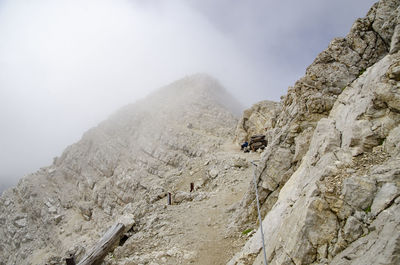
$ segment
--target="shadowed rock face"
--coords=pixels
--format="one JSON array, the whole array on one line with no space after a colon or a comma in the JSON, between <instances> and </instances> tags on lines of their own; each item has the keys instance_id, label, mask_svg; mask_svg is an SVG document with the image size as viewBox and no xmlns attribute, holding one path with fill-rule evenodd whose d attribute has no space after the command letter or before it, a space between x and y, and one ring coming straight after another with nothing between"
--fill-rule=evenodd
<instances>
[{"instance_id":1,"label":"shadowed rock face","mask_svg":"<svg viewBox=\"0 0 400 265\"><path fill-rule=\"evenodd\" d=\"M281 112L275 117L276 125L267 133L269 145L263 153L258 173L258 185L263 211L267 253L270 264L398 264L400 260L400 215L398 210L400 190L399 175L400 156L398 146L400 119L400 84L396 78L400 61L398 48L399 1L382 0L374 5L365 18L357 19L346 38L334 39L326 50L320 54L304 75L281 101ZM232 260L228 264L263 264L258 232ZM236 214L236 225L254 220L254 193L250 187Z\"/></svg>"},{"instance_id":2,"label":"shadowed rock face","mask_svg":"<svg viewBox=\"0 0 400 265\"><path fill-rule=\"evenodd\" d=\"M139 218L147 209L151 203L165 197L167 190L192 160L204 156L220 146L228 137L232 138L237 119L233 113L237 112L238 104L219 84L216 80L206 75L200 74L187 77L157 91L139 102L126 106L96 127L85 133L80 141L70 146L57 158L51 166L45 167L21 180L17 186L4 192L0 199L0 264L41 264L48 263L59 264L61 258L69 251L78 255L97 240L98 236L120 216L127 212L134 214L134 219Z\"/></svg>"}]
</instances>

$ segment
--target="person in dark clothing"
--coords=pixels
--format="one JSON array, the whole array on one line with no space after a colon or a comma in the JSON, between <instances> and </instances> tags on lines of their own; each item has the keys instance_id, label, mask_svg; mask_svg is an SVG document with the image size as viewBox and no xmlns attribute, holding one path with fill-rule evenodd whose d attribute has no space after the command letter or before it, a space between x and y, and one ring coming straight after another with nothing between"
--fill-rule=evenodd
<instances>
[{"instance_id":1,"label":"person in dark clothing","mask_svg":"<svg viewBox=\"0 0 400 265\"><path fill-rule=\"evenodd\" d=\"M244 148L248 147L248 142L247 141L245 142L241 145L241 150L246 149Z\"/></svg>"}]
</instances>

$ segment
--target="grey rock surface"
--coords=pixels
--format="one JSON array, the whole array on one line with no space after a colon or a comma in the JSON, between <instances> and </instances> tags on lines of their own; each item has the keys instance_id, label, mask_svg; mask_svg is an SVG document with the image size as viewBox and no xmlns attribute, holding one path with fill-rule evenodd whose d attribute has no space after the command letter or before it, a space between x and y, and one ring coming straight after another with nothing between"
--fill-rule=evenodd
<instances>
[{"instance_id":1,"label":"grey rock surface","mask_svg":"<svg viewBox=\"0 0 400 265\"><path fill-rule=\"evenodd\" d=\"M260 199L265 217L263 223L269 264L396 264L400 262L399 234L398 191L399 187L398 172L400 158L398 148L400 113L399 87L397 72L400 55L396 50L399 1L382 0L374 5L365 18L357 20L346 38L333 40L326 51L321 53L304 75L280 102L281 110L271 134L268 146L261 157L261 164L257 171L259 193L264 195ZM230 260L229 265L250 264L263 264L259 229L240 251ZM237 210L235 224L239 226L256 221L254 198L254 192L249 184L249 189Z\"/></svg>"},{"instance_id":2,"label":"grey rock surface","mask_svg":"<svg viewBox=\"0 0 400 265\"><path fill-rule=\"evenodd\" d=\"M237 125L236 129L236 133L235 141L240 144L246 141L250 142L250 137L253 135L266 134L270 128L272 128L275 126L276 118L280 110L279 103L265 100L255 104L250 108L245 110L242 116Z\"/></svg>"},{"instance_id":3,"label":"grey rock surface","mask_svg":"<svg viewBox=\"0 0 400 265\"><path fill-rule=\"evenodd\" d=\"M259 187L263 187L263 181L274 175L279 175L281 180L275 188L278 193L288 179L299 166L303 157L309 149L310 140L319 120L328 116L339 95L349 87L355 80L364 77L367 68L372 66L384 57L390 50L390 42L395 31L395 27L398 23L398 1L380 1L371 8L365 18L357 19L346 38L337 38L332 41L327 49L319 54L312 64L307 68L305 76L299 79L288 91L279 104L275 103L279 111L274 111L273 106L263 113L257 105L244 114L242 121L247 121L248 117L252 117L252 124L262 123L264 118L257 121L257 117L267 117L271 121L267 131L268 144L258 168L259 182ZM343 139L343 141L352 140L355 146L352 150L353 154L362 153L364 149L374 145L379 139L372 137L372 128L376 130L379 126L370 126L369 120L358 121L353 134L357 134L353 138ZM254 193L249 191L238 210L235 225L242 227L252 220L255 210ZM292 163L288 166L282 167L274 162L276 156L285 149ZM271 197L267 196L260 202L264 205L263 214L267 213L276 200L276 196ZM393 93L384 101L390 104L398 104L397 93ZM239 123L238 134L240 139L245 139L243 131L244 126ZM357 139L362 139L365 143L356 143ZM388 118L379 122L392 122ZM276 190L266 192L272 194ZM257 129L262 126L252 126ZM389 94L382 93L382 97ZM394 65L392 69L397 69Z\"/></svg>"}]
</instances>

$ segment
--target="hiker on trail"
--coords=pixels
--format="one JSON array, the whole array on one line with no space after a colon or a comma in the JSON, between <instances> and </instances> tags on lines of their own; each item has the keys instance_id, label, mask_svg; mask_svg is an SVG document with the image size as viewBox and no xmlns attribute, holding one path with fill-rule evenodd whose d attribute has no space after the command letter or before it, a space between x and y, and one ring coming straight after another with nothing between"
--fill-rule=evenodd
<instances>
[{"instance_id":1,"label":"hiker on trail","mask_svg":"<svg viewBox=\"0 0 400 265\"><path fill-rule=\"evenodd\" d=\"M241 150L246 149L244 148L248 147L248 142L247 141L245 142L241 145Z\"/></svg>"}]
</instances>

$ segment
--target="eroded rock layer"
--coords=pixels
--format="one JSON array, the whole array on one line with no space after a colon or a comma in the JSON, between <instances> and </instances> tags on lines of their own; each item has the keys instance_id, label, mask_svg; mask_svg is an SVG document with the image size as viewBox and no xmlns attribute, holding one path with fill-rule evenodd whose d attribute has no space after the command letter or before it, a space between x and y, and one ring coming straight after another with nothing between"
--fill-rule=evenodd
<instances>
[{"instance_id":1,"label":"eroded rock layer","mask_svg":"<svg viewBox=\"0 0 400 265\"><path fill-rule=\"evenodd\" d=\"M382 0L374 5L364 19L357 19L346 38L333 40L327 49L319 55L303 76L281 101L281 113L272 118L277 120L274 128L268 132L269 144L262 156L258 174L258 185L263 210L268 264L398 264L400 260L399 203L400 188L399 161L400 84L398 80L400 60L398 36L399 10L400 1ZM228 264L263 264L259 231ZM249 191L236 212L236 224L244 224L254 219L254 193L249 185Z\"/></svg>"}]
</instances>

